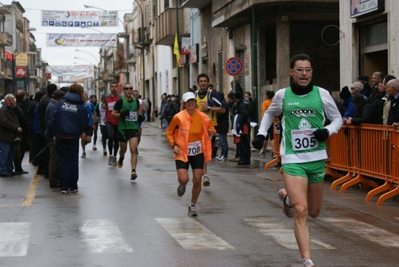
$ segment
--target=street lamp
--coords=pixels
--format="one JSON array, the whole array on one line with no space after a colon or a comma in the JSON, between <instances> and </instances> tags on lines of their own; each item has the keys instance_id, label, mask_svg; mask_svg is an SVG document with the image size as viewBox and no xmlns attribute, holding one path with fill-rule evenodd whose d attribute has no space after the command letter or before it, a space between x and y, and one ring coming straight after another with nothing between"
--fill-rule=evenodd
<instances>
[{"instance_id":1,"label":"street lamp","mask_svg":"<svg viewBox=\"0 0 399 267\"><path fill-rule=\"evenodd\" d=\"M134 0L133 3L134 4L135 2L138 6L140 10L141 14L141 48L140 46L141 51L143 71L142 76L142 90L143 98L145 95L145 57L144 53L145 49L144 40L144 14L143 10L141 6L137 1L138 0Z\"/></svg>"},{"instance_id":2,"label":"street lamp","mask_svg":"<svg viewBox=\"0 0 399 267\"><path fill-rule=\"evenodd\" d=\"M127 25L118 17L118 19L122 24L125 30L125 52L126 72L126 80L128 84L129 82L129 75L127 59L128 51L128 32ZM97 6L86 5L85 3L84 7L87 8L91 8L101 10L107 12L109 12L108 11L102 8L96 7Z\"/></svg>"},{"instance_id":3,"label":"street lamp","mask_svg":"<svg viewBox=\"0 0 399 267\"><path fill-rule=\"evenodd\" d=\"M93 54L92 54L86 51L78 49L75 49L76 52L82 52L88 54L94 58L97 62L98 65L99 61Z\"/></svg>"},{"instance_id":4,"label":"street lamp","mask_svg":"<svg viewBox=\"0 0 399 267\"><path fill-rule=\"evenodd\" d=\"M87 62L91 65L95 65L94 64L86 59L78 57L74 57L74 59L77 59L82 60Z\"/></svg>"}]
</instances>

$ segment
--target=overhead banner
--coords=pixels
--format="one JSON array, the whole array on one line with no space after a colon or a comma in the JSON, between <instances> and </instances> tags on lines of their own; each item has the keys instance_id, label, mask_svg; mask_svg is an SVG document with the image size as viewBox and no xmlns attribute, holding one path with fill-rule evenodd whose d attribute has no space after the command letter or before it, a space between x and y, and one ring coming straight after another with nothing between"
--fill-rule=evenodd
<instances>
[{"instance_id":1,"label":"overhead banner","mask_svg":"<svg viewBox=\"0 0 399 267\"><path fill-rule=\"evenodd\" d=\"M67 82L71 83L78 82L83 78L89 78L94 76L93 70L93 66L89 65L48 65L46 68L46 73L51 73L52 78L53 77L63 77L63 82Z\"/></svg>"},{"instance_id":2,"label":"overhead banner","mask_svg":"<svg viewBox=\"0 0 399 267\"><path fill-rule=\"evenodd\" d=\"M41 23L42 26L59 27L114 27L119 25L118 11L64 11L46 10L42 10L42 14Z\"/></svg>"},{"instance_id":3,"label":"overhead banner","mask_svg":"<svg viewBox=\"0 0 399 267\"><path fill-rule=\"evenodd\" d=\"M62 33L50 33L46 35L46 47L63 47L67 46L78 47L97 47L112 46L116 46L117 41L116 34L96 34L84 33L80 34Z\"/></svg>"}]
</instances>

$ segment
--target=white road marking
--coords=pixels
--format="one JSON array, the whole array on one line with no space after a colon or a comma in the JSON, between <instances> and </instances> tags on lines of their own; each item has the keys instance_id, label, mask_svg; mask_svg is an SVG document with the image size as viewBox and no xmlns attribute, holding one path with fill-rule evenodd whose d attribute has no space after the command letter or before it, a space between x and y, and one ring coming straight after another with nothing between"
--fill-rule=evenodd
<instances>
[{"instance_id":1,"label":"white road marking","mask_svg":"<svg viewBox=\"0 0 399 267\"><path fill-rule=\"evenodd\" d=\"M322 218L322 220L331 223L335 226L347 231L354 233L365 239L378 244L384 247L399 247L399 235L393 233L372 225L363 222L348 218L348 219L342 218L344 219L338 218Z\"/></svg>"},{"instance_id":2,"label":"white road marking","mask_svg":"<svg viewBox=\"0 0 399 267\"><path fill-rule=\"evenodd\" d=\"M188 250L202 250L213 249L220 250L235 249L222 239L206 228L201 224L195 220L190 218L156 218L156 220L177 242L184 248Z\"/></svg>"},{"instance_id":3,"label":"white road marking","mask_svg":"<svg viewBox=\"0 0 399 267\"><path fill-rule=\"evenodd\" d=\"M30 232L31 222L21 222L19 223L0 223L0 257L19 257L27 255Z\"/></svg>"},{"instance_id":4,"label":"white road marking","mask_svg":"<svg viewBox=\"0 0 399 267\"><path fill-rule=\"evenodd\" d=\"M88 220L80 230L83 235L83 241L89 246L91 253L116 253L133 252L133 249L129 245L122 235L118 228L112 221L106 220Z\"/></svg>"},{"instance_id":5,"label":"white road marking","mask_svg":"<svg viewBox=\"0 0 399 267\"><path fill-rule=\"evenodd\" d=\"M258 217L256 218L246 218L245 221L248 225L254 228L264 235L264 236L268 236L272 238L279 244L284 247L288 249L299 249L295 238L293 229L284 228L286 227L272 218L264 217ZM317 240L311 239L311 249L335 249L335 247L325 243Z\"/></svg>"}]
</instances>

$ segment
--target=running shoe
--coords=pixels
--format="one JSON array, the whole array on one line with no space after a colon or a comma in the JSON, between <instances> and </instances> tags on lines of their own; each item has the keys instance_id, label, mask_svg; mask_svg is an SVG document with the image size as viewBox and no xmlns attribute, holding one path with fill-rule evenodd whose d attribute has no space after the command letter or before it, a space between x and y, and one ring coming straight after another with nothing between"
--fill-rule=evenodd
<instances>
[{"instance_id":1,"label":"running shoe","mask_svg":"<svg viewBox=\"0 0 399 267\"><path fill-rule=\"evenodd\" d=\"M314 265L311 259L304 259L303 262L303 266L306 267L314 267Z\"/></svg>"},{"instance_id":2,"label":"running shoe","mask_svg":"<svg viewBox=\"0 0 399 267\"><path fill-rule=\"evenodd\" d=\"M215 159L220 160L220 157L223 155L219 155L215 157Z\"/></svg>"},{"instance_id":3,"label":"running shoe","mask_svg":"<svg viewBox=\"0 0 399 267\"><path fill-rule=\"evenodd\" d=\"M135 171L133 172L131 172L131 180L135 180L137 177L137 175Z\"/></svg>"},{"instance_id":4,"label":"running shoe","mask_svg":"<svg viewBox=\"0 0 399 267\"><path fill-rule=\"evenodd\" d=\"M260 150L259 154L261 157L265 157L265 154L266 152L262 150Z\"/></svg>"},{"instance_id":5,"label":"running shoe","mask_svg":"<svg viewBox=\"0 0 399 267\"><path fill-rule=\"evenodd\" d=\"M113 158L113 166L117 166L117 159L115 155Z\"/></svg>"},{"instance_id":6,"label":"running shoe","mask_svg":"<svg viewBox=\"0 0 399 267\"><path fill-rule=\"evenodd\" d=\"M109 167L110 166L113 166L113 158L114 157L110 156L108 162Z\"/></svg>"},{"instance_id":7,"label":"running shoe","mask_svg":"<svg viewBox=\"0 0 399 267\"><path fill-rule=\"evenodd\" d=\"M205 174L204 176L203 174L203 186L205 187L209 187L210 185L210 181L209 177Z\"/></svg>"},{"instance_id":8,"label":"running shoe","mask_svg":"<svg viewBox=\"0 0 399 267\"><path fill-rule=\"evenodd\" d=\"M274 159L276 158L275 153L273 151L271 154L271 158Z\"/></svg>"},{"instance_id":9,"label":"running shoe","mask_svg":"<svg viewBox=\"0 0 399 267\"><path fill-rule=\"evenodd\" d=\"M194 217L198 216L197 212L196 211L195 205L189 205L188 210L188 215L192 217Z\"/></svg>"},{"instance_id":10,"label":"running shoe","mask_svg":"<svg viewBox=\"0 0 399 267\"><path fill-rule=\"evenodd\" d=\"M223 156L220 156L218 159L218 160L223 162L227 161L227 157Z\"/></svg>"},{"instance_id":11,"label":"running shoe","mask_svg":"<svg viewBox=\"0 0 399 267\"><path fill-rule=\"evenodd\" d=\"M117 163L117 167L120 168L122 168L123 164L124 157L123 159L123 157L119 157L119 159Z\"/></svg>"},{"instance_id":12,"label":"running shoe","mask_svg":"<svg viewBox=\"0 0 399 267\"><path fill-rule=\"evenodd\" d=\"M67 194L67 191L65 190L63 190L62 189L61 194Z\"/></svg>"},{"instance_id":13,"label":"running shoe","mask_svg":"<svg viewBox=\"0 0 399 267\"><path fill-rule=\"evenodd\" d=\"M179 184L178 188L177 189L177 193L179 197L183 196L186 190L186 185L184 184Z\"/></svg>"},{"instance_id":14,"label":"running shoe","mask_svg":"<svg viewBox=\"0 0 399 267\"><path fill-rule=\"evenodd\" d=\"M83 152L81 158L86 158L86 154L87 153Z\"/></svg>"},{"instance_id":15,"label":"running shoe","mask_svg":"<svg viewBox=\"0 0 399 267\"><path fill-rule=\"evenodd\" d=\"M96 146L94 144L93 149L94 151L97 150Z\"/></svg>"},{"instance_id":16,"label":"running shoe","mask_svg":"<svg viewBox=\"0 0 399 267\"><path fill-rule=\"evenodd\" d=\"M105 150L103 150L103 155L106 156L107 156L107 151Z\"/></svg>"},{"instance_id":17,"label":"running shoe","mask_svg":"<svg viewBox=\"0 0 399 267\"><path fill-rule=\"evenodd\" d=\"M71 193L76 194L78 191L78 189L73 189L75 190L71 190Z\"/></svg>"},{"instance_id":18,"label":"running shoe","mask_svg":"<svg viewBox=\"0 0 399 267\"><path fill-rule=\"evenodd\" d=\"M288 206L285 202L285 198L287 197L287 193L285 188L283 188L278 191L278 196L283 203L283 209L284 213L287 217L292 218L294 215L294 211L292 206Z\"/></svg>"}]
</instances>

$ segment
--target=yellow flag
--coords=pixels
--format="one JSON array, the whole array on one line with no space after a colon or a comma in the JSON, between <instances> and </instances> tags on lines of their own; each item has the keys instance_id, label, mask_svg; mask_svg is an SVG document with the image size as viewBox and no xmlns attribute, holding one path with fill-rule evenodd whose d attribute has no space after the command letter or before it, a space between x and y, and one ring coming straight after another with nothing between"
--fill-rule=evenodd
<instances>
[{"instance_id":1,"label":"yellow flag","mask_svg":"<svg viewBox=\"0 0 399 267\"><path fill-rule=\"evenodd\" d=\"M180 66L180 52L178 39L178 35L176 33L175 35L174 48L174 52L172 52L176 55L177 65L179 68Z\"/></svg>"}]
</instances>

